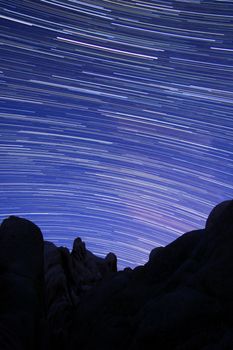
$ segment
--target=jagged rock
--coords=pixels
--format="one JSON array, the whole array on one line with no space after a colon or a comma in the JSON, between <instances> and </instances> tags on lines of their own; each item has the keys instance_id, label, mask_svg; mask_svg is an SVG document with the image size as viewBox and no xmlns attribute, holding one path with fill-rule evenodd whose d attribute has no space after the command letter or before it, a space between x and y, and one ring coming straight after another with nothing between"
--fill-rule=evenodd
<instances>
[{"instance_id":1,"label":"jagged rock","mask_svg":"<svg viewBox=\"0 0 233 350\"><path fill-rule=\"evenodd\" d=\"M75 289L75 295L80 294L84 291L86 291L94 285L110 274L117 271L117 259L114 253L110 253L108 254L105 259L96 256L92 253L86 249L85 244L79 237L74 240L73 247L71 254L71 269L73 285Z\"/></svg>"},{"instance_id":2,"label":"jagged rock","mask_svg":"<svg viewBox=\"0 0 233 350\"><path fill-rule=\"evenodd\" d=\"M88 290L108 275L116 271L116 256L111 253L107 255L106 259L102 259L96 256L87 250L83 241L79 237L74 240L72 252L70 253L68 249L64 247L56 247L52 242L45 242L45 252L44 256L45 264L45 297L47 313L47 317L50 329L52 346L57 349L63 349L67 346L67 342L69 331L72 321L72 316L75 308L80 302L80 297Z\"/></svg>"},{"instance_id":3,"label":"jagged rock","mask_svg":"<svg viewBox=\"0 0 233 350\"><path fill-rule=\"evenodd\" d=\"M226 203L221 206L221 210L215 208L207 222L206 229L186 233L166 247L157 249L152 252L148 263L143 266L132 271L126 270L115 275L109 280L87 293L76 311L71 336L71 349L75 349L78 343L81 350L94 349L126 349L133 350L156 349L160 350L167 349L182 350L233 349L233 320L232 316L233 306L233 261L232 257L233 247L233 201Z\"/></svg>"},{"instance_id":4,"label":"jagged rock","mask_svg":"<svg viewBox=\"0 0 233 350\"><path fill-rule=\"evenodd\" d=\"M67 280L60 251L54 244L49 242L45 242L44 256L45 266L44 272L45 276L45 300L47 315L50 331L51 337L51 341L53 348L59 349L63 349L65 345L68 333L72 318L72 309L73 307L72 298L69 292Z\"/></svg>"},{"instance_id":5,"label":"jagged rock","mask_svg":"<svg viewBox=\"0 0 233 350\"><path fill-rule=\"evenodd\" d=\"M4 350L25 349L42 350L88 350L92 349L111 350L123 349L132 350L163 349L184 350L233 350L233 261L232 257L233 247L233 201L226 201L215 207L211 212L203 229L186 233L167 246L153 249L146 264L133 269L128 268L118 272L116 256L110 252L104 260L96 256L86 249L84 242L78 237L74 242L72 252L63 247L57 248L53 243L45 242L44 257L44 298L42 301L43 281L43 241L39 229L27 220L16 218L5 220L1 226L0 243L0 348ZM41 340L50 338L50 342L40 341L35 345L39 331ZM43 308L46 308L46 320L43 320ZM48 324L46 336L46 321Z\"/></svg>"}]
</instances>

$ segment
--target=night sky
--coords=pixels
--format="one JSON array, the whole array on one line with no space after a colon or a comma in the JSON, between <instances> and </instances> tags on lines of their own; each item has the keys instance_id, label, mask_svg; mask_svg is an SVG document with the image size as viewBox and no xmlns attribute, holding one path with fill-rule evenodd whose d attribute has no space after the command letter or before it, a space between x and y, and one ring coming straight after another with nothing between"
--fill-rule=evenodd
<instances>
[{"instance_id":1,"label":"night sky","mask_svg":"<svg viewBox=\"0 0 233 350\"><path fill-rule=\"evenodd\" d=\"M40 226L46 239L71 248L73 239L79 235L85 242L88 248L102 257L111 251L117 254L120 268L144 263L153 247L167 244L186 231L203 227L206 217L214 205L233 196L233 1L192 0L168 1L116 1L36 0L26 1L0 0L0 23L0 85L0 150L1 154L0 181L1 200L0 220L12 214L28 218Z\"/></svg>"}]
</instances>

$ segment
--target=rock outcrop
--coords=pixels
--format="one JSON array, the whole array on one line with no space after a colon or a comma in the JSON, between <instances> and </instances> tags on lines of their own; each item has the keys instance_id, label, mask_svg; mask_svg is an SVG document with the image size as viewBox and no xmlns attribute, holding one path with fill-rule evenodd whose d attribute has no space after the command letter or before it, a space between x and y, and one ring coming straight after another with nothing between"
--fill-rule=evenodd
<instances>
[{"instance_id":1,"label":"rock outcrop","mask_svg":"<svg viewBox=\"0 0 233 350\"><path fill-rule=\"evenodd\" d=\"M222 203L213 209L203 229L186 233L167 246L153 249L146 265L117 272L117 258L112 252L102 259L89 252L80 238L75 239L72 252L63 247L57 247L52 243L44 242L38 227L26 220L12 217L4 221L1 226L0 241L0 349L33 349L88 350L92 349L111 350L121 349L138 350L150 349L197 350L233 350L233 200Z\"/></svg>"},{"instance_id":2,"label":"rock outcrop","mask_svg":"<svg viewBox=\"0 0 233 350\"><path fill-rule=\"evenodd\" d=\"M72 252L70 253L68 249L63 247L56 247L52 242L45 242L44 255L45 268L44 272L45 276L45 301L47 313L47 318L49 326L50 342L51 346L56 349L66 349L73 318L74 312L80 302L80 300L85 292L89 290L99 282L116 271L117 259L113 253L109 253L105 259L99 258L87 250L84 243L79 237L74 240Z\"/></svg>"},{"instance_id":3,"label":"rock outcrop","mask_svg":"<svg viewBox=\"0 0 233 350\"><path fill-rule=\"evenodd\" d=\"M41 349L44 334L43 323L45 319L43 291L44 285L44 277L43 266L44 262L43 255L43 238L39 228L29 221L12 216L2 222L0 229L0 350L21 350Z\"/></svg>"}]
</instances>

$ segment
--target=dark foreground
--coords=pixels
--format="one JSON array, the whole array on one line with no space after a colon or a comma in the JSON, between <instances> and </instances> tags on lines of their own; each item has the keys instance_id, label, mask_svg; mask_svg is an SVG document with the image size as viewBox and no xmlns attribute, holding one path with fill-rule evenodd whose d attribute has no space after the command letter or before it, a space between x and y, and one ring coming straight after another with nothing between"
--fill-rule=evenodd
<instances>
[{"instance_id":1,"label":"dark foreground","mask_svg":"<svg viewBox=\"0 0 233 350\"><path fill-rule=\"evenodd\" d=\"M151 252L149 260L144 266L117 272L116 256L110 252L104 260L97 257L87 250L80 238L76 239L71 253L64 247L57 248L54 244L44 241L39 228L30 221L16 217L10 217L3 221L0 230L0 350L99 350L113 350L117 349L138 350L154 349L183 350L233 350L233 201L228 201L217 206L211 213L204 229L190 232L185 234L164 248L156 248Z\"/></svg>"}]
</instances>

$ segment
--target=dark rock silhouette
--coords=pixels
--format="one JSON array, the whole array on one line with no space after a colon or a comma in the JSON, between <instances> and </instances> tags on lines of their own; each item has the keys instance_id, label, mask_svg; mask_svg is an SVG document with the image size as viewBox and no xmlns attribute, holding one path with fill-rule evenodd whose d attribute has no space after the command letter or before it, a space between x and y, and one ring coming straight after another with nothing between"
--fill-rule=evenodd
<instances>
[{"instance_id":1,"label":"dark rock silhouette","mask_svg":"<svg viewBox=\"0 0 233 350\"><path fill-rule=\"evenodd\" d=\"M101 280L116 271L116 256L112 253L108 254L105 259L101 259L90 252L86 249L85 244L80 238L76 238L74 242L71 254L68 249L63 247L57 248L53 243L45 242L44 249L45 273L45 299L47 314L47 318L51 336L51 345L56 349L66 349L67 343L67 339L69 339L69 333L73 318L74 312L80 302L80 300L84 293L89 290Z\"/></svg>"},{"instance_id":2,"label":"dark rock silhouette","mask_svg":"<svg viewBox=\"0 0 233 350\"><path fill-rule=\"evenodd\" d=\"M186 233L167 246L153 249L146 265L117 272L117 258L112 252L102 259L89 252L80 238L75 239L72 252L63 247L56 247L53 243L43 242L39 228L27 220L14 217L4 220L1 226L0 241L0 349L32 349L45 350L49 349L88 350L93 349L110 350L121 349L138 350L151 349L194 350L233 350L233 201L222 202L212 210L203 229Z\"/></svg>"},{"instance_id":3,"label":"dark rock silhouette","mask_svg":"<svg viewBox=\"0 0 233 350\"><path fill-rule=\"evenodd\" d=\"M43 298L44 275L43 270L43 238L39 228L29 221L12 216L2 222L0 229L0 350L8 350L21 349L19 350L39 349L42 343L41 339L41 335L43 336L44 303Z\"/></svg>"}]
</instances>

